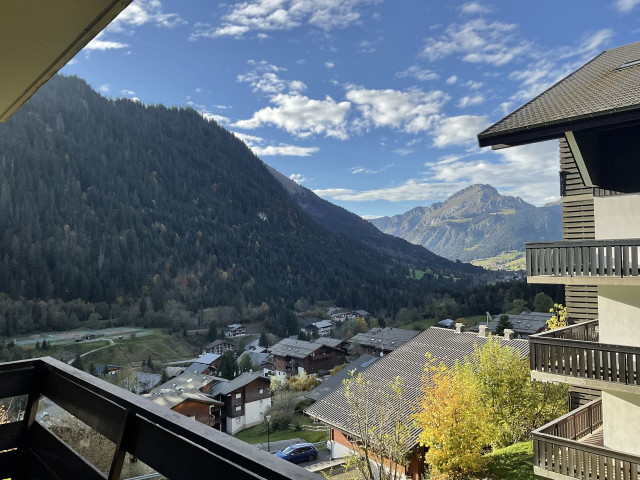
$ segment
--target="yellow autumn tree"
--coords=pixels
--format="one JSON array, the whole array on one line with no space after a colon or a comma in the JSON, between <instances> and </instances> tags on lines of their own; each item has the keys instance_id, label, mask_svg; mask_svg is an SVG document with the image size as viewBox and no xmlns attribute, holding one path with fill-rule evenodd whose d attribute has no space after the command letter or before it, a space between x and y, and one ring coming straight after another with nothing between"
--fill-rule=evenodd
<instances>
[{"instance_id":1,"label":"yellow autumn tree","mask_svg":"<svg viewBox=\"0 0 640 480\"><path fill-rule=\"evenodd\" d=\"M568 326L568 320L566 314L566 308L561 304L554 304L553 308L548 311L554 315L547 321L547 325L550 330L552 330Z\"/></svg>"},{"instance_id":2,"label":"yellow autumn tree","mask_svg":"<svg viewBox=\"0 0 640 480\"><path fill-rule=\"evenodd\" d=\"M419 437L420 444L428 448L425 459L430 466L432 479L461 479L472 473L479 472L484 468L486 461L482 454L482 449L489 444L490 421L487 408L479 401L480 390L477 378L465 365L458 363L451 369L442 364L436 366L434 358L428 357L423 386L424 395L419 404L418 410L414 417L415 423L422 431Z\"/></svg>"}]
</instances>

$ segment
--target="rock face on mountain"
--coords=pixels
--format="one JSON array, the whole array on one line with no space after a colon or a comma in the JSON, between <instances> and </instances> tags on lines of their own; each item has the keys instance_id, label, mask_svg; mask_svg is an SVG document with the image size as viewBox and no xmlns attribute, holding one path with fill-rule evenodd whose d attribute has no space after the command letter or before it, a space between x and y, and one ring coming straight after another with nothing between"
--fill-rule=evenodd
<instances>
[{"instance_id":1,"label":"rock face on mountain","mask_svg":"<svg viewBox=\"0 0 640 480\"><path fill-rule=\"evenodd\" d=\"M397 236L415 244L422 245L433 252L453 260L469 261L493 257L507 251L517 251L524 252L524 243L530 241L558 240L562 238L561 209L559 205L537 207L528 203L517 197L500 195L491 185L470 185L442 202L435 203L428 207L417 207L405 213L391 217L382 217L369 221L383 232Z\"/></svg>"}]
</instances>

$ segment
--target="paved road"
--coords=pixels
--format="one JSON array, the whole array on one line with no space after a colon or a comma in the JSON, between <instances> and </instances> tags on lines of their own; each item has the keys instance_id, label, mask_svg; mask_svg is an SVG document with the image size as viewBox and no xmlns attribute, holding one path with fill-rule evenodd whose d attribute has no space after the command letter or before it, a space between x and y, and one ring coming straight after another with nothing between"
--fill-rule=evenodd
<instances>
[{"instance_id":1,"label":"paved road","mask_svg":"<svg viewBox=\"0 0 640 480\"><path fill-rule=\"evenodd\" d=\"M339 465L343 462L339 460L332 460L330 457L330 452L326 447L325 441L315 445L317 446L318 452L318 458L314 461L301 463L300 466L313 471L319 471L324 469L328 469L333 466L336 466L336 471L341 470L337 465ZM269 451L273 452L284 449L289 446L298 443L304 443L305 441L299 438L290 439L270 442ZM267 450L267 443L258 443L254 445L263 450Z\"/></svg>"}]
</instances>

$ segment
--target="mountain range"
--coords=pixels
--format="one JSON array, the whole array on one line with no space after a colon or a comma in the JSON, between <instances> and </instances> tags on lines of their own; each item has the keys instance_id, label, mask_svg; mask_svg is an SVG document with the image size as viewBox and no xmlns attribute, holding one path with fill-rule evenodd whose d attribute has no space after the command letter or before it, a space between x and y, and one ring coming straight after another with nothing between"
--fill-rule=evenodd
<instances>
[{"instance_id":1,"label":"mountain range","mask_svg":"<svg viewBox=\"0 0 640 480\"><path fill-rule=\"evenodd\" d=\"M496 257L512 252L516 254L513 258L524 258L524 242L535 241L556 240L562 238L561 206L557 204L537 207L526 202L518 197L500 195L496 189L489 185L475 184L456 193L443 202L435 203L427 207L416 207L400 215L370 219L371 223L383 232L402 238L416 245L420 245L437 254L452 260L475 261Z\"/></svg>"},{"instance_id":2,"label":"mountain range","mask_svg":"<svg viewBox=\"0 0 640 480\"><path fill-rule=\"evenodd\" d=\"M0 129L0 290L14 298L131 303L150 295L155 311L169 300L179 301L193 312L208 306L231 305L241 312L261 303L292 305L298 299L329 300L346 307L395 310L420 297L422 291L453 277L477 276L479 268L444 259L420 247L378 232L371 224L323 200L310 197L287 182L277 181L265 166L238 138L192 109L143 104L127 99L106 99L79 78L55 76ZM418 282L408 276L410 267L430 272Z\"/></svg>"}]
</instances>

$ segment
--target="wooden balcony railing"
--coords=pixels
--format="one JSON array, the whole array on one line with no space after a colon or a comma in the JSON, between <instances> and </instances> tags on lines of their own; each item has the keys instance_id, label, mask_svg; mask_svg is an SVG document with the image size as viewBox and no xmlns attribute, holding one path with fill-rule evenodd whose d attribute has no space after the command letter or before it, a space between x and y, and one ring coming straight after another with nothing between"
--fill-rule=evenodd
<instances>
[{"instance_id":1,"label":"wooden balcony railing","mask_svg":"<svg viewBox=\"0 0 640 480\"><path fill-rule=\"evenodd\" d=\"M309 480L318 479L316 475L205 425L53 359L47 358L0 364L0 399L26 395L27 400L22 406L23 414L17 415L8 423L0 424L0 478L36 478L45 480L70 478L95 479L119 479L126 452L168 478L208 479L215 478L291 480L296 479ZM98 470L52 431L36 420L38 401L44 396L114 444L113 457L107 460L111 466L108 472Z\"/></svg>"},{"instance_id":2,"label":"wooden balcony railing","mask_svg":"<svg viewBox=\"0 0 640 480\"><path fill-rule=\"evenodd\" d=\"M534 473L544 476L549 472L569 478L588 480L640 480L640 457L600 446L585 443L589 436L598 430L602 425L602 415L601 400L596 400L532 432L534 456Z\"/></svg>"},{"instance_id":3,"label":"wooden balcony railing","mask_svg":"<svg viewBox=\"0 0 640 480\"><path fill-rule=\"evenodd\" d=\"M594 320L530 336L530 368L534 371L585 379L591 379L625 385L640 385L640 348L636 347L598 343L598 321Z\"/></svg>"},{"instance_id":4,"label":"wooden balcony railing","mask_svg":"<svg viewBox=\"0 0 640 480\"><path fill-rule=\"evenodd\" d=\"M526 244L526 265L528 277L543 276L570 277L638 277L640 272L639 265L640 239L630 239L628 240L600 240L578 241L536 242Z\"/></svg>"}]
</instances>

